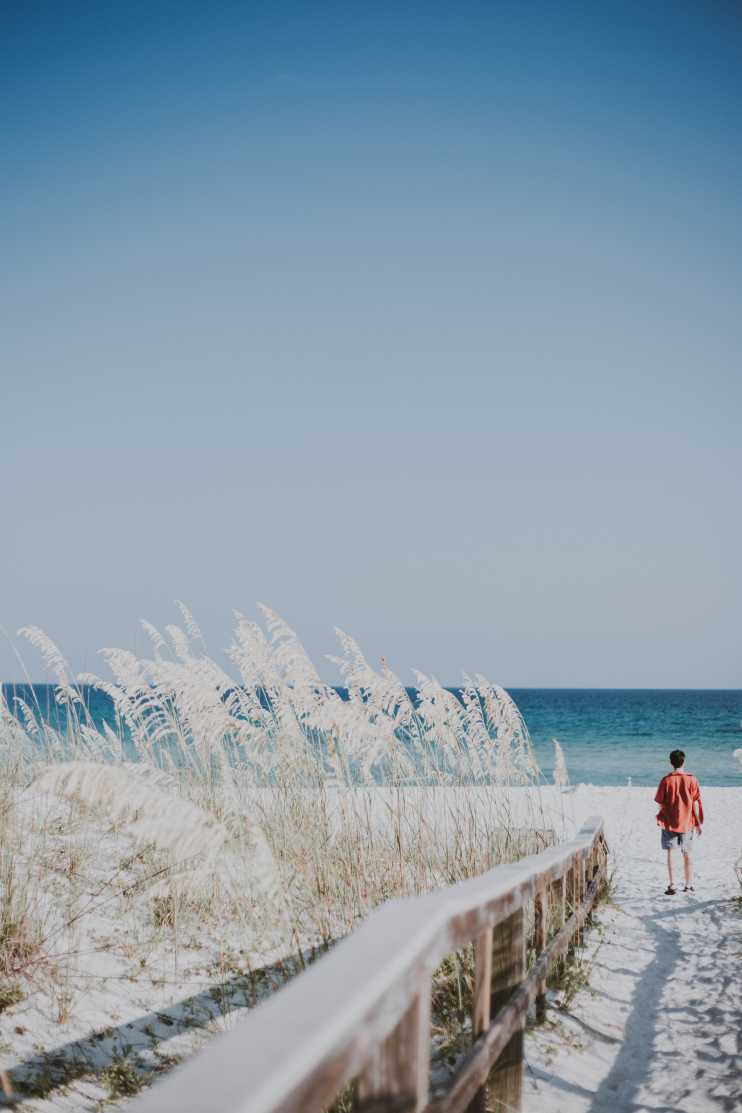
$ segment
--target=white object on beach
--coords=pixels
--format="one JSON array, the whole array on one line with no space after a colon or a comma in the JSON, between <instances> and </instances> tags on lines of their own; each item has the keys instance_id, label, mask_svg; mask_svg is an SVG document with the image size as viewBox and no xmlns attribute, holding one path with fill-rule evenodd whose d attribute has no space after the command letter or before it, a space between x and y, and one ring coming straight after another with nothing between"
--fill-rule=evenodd
<instances>
[{"instance_id":1,"label":"white object on beach","mask_svg":"<svg viewBox=\"0 0 742 1113\"><path fill-rule=\"evenodd\" d=\"M562 788L569 785L569 777L564 752L558 740L552 739L555 751L555 762L553 776L554 784Z\"/></svg>"}]
</instances>

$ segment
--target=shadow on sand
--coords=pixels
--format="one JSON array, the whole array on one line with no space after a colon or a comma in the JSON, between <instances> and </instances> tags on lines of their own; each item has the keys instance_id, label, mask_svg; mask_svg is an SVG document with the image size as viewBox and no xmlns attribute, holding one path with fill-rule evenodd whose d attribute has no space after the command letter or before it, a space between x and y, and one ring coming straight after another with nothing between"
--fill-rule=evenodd
<instances>
[{"instance_id":1,"label":"shadow on sand","mask_svg":"<svg viewBox=\"0 0 742 1113\"><path fill-rule=\"evenodd\" d=\"M119 1077L119 1086L129 1086L131 1092L177 1064L181 1056L169 1054L163 1044L187 1032L212 1031L218 1023L228 1024L231 1018L253 1007L299 970L296 958L282 960L247 973L237 973L215 983L165 1008L144 1014L128 1022L96 1031L25 1059L8 1070L14 1093L12 1101L0 1094L0 1107L17 1107L26 1100L43 1098L83 1078L93 1079L125 1061L129 1066Z\"/></svg>"},{"instance_id":2,"label":"shadow on sand","mask_svg":"<svg viewBox=\"0 0 742 1113\"><path fill-rule=\"evenodd\" d=\"M671 1056L682 1054L680 1048L672 1053L658 1045L660 1035L671 1038L680 1023L691 1027L696 1081L703 1089L704 1059L714 1064L713 1081L706 1096L721 1110L732 1112L742 1108L742 990L739 973L740 960L739 933L728 932L730 900L711 900L690 905L694 914L704 912L702 923L713 929L718 945L714 946L704 930L697 937L694 957L693 998L679 1002L678 1008L668 1007L665 989L688 956L682 951L680 931L672 923L689 913L689 905L671 906L641 920L654 942L654 957L638 978L633 971L634 987L623 1042L613 1065L592 1098L588 1113L627 1113L648 1108L641 1092L651 1086L653 1070L664 1059L669 1093L653 1092L652 1113L678 1113L678 1104L699 1091L673 1082Z\"/></svg>"}]
</instances>

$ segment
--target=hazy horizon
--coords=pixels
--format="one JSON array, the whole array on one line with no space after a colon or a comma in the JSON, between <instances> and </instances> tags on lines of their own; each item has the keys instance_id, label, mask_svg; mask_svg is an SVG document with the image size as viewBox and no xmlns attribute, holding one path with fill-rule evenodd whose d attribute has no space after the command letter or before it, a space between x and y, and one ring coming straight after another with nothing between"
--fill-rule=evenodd
<instances>
[{"instance_id":1,"label":"hazy horizon","mask_svg":"<svg viewBox=\"0 0 742 1113\"><path fill-rule=\"evenodd\" d=\"M719 692L742 693L742 687L731 688L719 687L696 688L639 686L629 688L618 687L585 686L573 685L567 686L510 684L506 682L501 685L509 692L527 691L600 692L683 692L688 693ZM26 686L30 683L34 687L48 687L53 689L58 685L53 681L39 680L34 678L30 681L16 678L0 681L3 687L9 688ZM449 683L444 679L440 681L443 687L450 690L460 688L461 684ZM330 686L337 688L345 688L346 686L330 680ZM407 689L414 689L416 685L406 684ZM83 688L90 687L86 683Z\"/></svg>"},{"instance_id":2,"label":"hazy horizon","mask_svg":"<svg viewBox=\"0 0 742 1113\"><path fill-rule=\"evenodd\" d=\"M742 681L740 478L742 474L742 193L742 10L728 4L426 4L358 6L279 3L117 3L5 5L0 12L0 110L5 158L0 190L0 285L7 322L0 334L0 463L6 482L0 533L0 627L41 626L79 670L102 671L98 648L117 645L147 655L140 616L162 627L179 619L175 598L189 604L217 657L230 640L232 607L252 615L262 598L295 628L316 664L335 650L334 625L353 634L372 663L383 654L407 685L415 667L454 686L464 669L516 688L737 690ZM0 636L0 677L16 676L15 658ZM31 676L44 677L34 650L20 646Z\"/></svg>"}]
</instances>

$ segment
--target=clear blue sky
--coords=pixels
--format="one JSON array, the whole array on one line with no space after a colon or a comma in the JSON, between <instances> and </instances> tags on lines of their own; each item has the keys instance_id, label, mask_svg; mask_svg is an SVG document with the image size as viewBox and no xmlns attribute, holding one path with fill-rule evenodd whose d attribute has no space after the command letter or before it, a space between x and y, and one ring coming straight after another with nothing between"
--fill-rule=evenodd
<instances>
[{"instance_id":1,"label":"clear blue sky","mask_svg":"<svg viewBox=\"0 0 742 1113\"><path fill-rule=\"evenodd\" d=\"M0 623L8 629L35 622L55 637L78 667L96 668L95 650L112 644L146 649L137 620L174 621L176 597L191 604L215 650L227 644L231 610L266 600L296 626L312 653L333 652L336 623L403 672L413 665L454 683L466 667L512 685L742 686L742 517L740 513L742 368L742 9L738 3L299 3L5 2L0 6L1 425ZM0 675L15 679L19 671L3 645Z\"/></svg>"}]
</instances>

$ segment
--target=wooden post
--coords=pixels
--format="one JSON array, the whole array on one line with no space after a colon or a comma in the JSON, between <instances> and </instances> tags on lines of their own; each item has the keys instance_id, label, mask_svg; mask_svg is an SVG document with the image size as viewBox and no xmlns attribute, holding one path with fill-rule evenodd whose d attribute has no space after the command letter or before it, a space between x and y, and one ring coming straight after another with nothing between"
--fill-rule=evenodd
<instances>
[{"instance_id":1,"label":"wooden post","mask_svg":"<svg viewBox=\"0 0 742 1113\"><path fill-rule=\"evenodd\" d=\"M563 927L566 917L566 891L565 876L563 875L550 884L549 908L553 922L552 927L555 929L554 934Z\"/></svg>"},{"instance_id":2,"label":"wooden post","mask_svg":"<svg viewBox=\"0 0 742 1113\"><path fill-rule=\"evenodd\" d=\"M581 908L583 903L586 889L585 881L586 867L586 862L584 858L580 857L577 861L575 878L576 882L575 905L577 909ZM581 946L583 942L583 932L581 928L578 928L576 934L576 945Z\"/></svg>"},{"instance_id":3,"label":"wooden post","mask_svg":"<svg viewBox=\"0 0 742 1113\"><path fill-rule=\"evenodd\" d=\"M472 1035L474 1041L489 1029L491 1017L493 942L493 929L485 929L475 941L475 977L472 1016ZM467 1113L487 1113L487 1093L485 1087L480 1089L467 1107Z\"/></svg>"},{"instance_id":4,"label":"wooden post","mask_svg":"<svg viewBox=\"0 0 742 1113\"><path fill-rule=\"evenodd\" d=\"M551 883L549 907L552 913L554 935L563 927L566 917L566 910L567 888L565 874ZM558 971L562 970L565 958L559 957L555 964Z\"/></svg>"},{"instance_id":5,"label":"wooden post","mask_svg":"<svg viewBox=\"0 0 742 1113\"><path fill-rule=\"evenodd\" d=\"M535 936L534 943L537 960L546 948L547 936L547 926L548 908L546 890L540 890L535 896ZM539 982L536 999L536 1019L539 1023L544 1021L546 1017L546 979Z\"/></svg>"},{"instance_id":6,"label":"wooden post","mask_svg":"<svg viewBox=\"0 0 742 1113\"><path fill-rule=\"evenodd\" d=\"M589 867L587 881L589 886L593 882L600 869L600 850L599 843L595 841L589 859ZM592 909L588 921L592 927ZM597 896L600 896L600 890L598 890Z\"/></svg>"},{"instance_id":7,"label":"wooden post","mask_svg":"<svg viewBox=\"0 0 742 1113\"><path fill-rule=\"evenodd\" d=\"M475 978L472 1021L473 1027L473 1038L475 1039L489 1028L491 1015L493 940L493 928L484 931L477 939L475 945Z\"/></svg>"},{"instance_id":8,"label":"wooden post","mask_svg":"<svg viewBox=\"0 0 742 1113\"><path fill-rule=\"evenodd\" d=\"M498 1009L505 1004L525 977L526 955L524 921L524 910L520 908L495 927L493 934L491 1018L495 1018ZM494 1065L487 1084L488 1101L495 1113L516 1113L521 1110L523 1065L523 1025L515 1033Z\"/></svg>"},{"instance_id":9,"label":"wooden post","mask_svg":"<svg viewBox=\"0 0 742 1113\"><path fill-rule=\"evenodd\" d=\"M581 906L584 902L588 884L588 880L587 876L588 872L588 863L587 858L581 858L580 863L579 877L580 879L580 891L579 896Z\"/></svg>"},{"instance_id":10,"label":"wooden post","mask_svg":"<svg viewBox=\"0 0 742 1113\"><path fill-rule=\"evenodd\" d=\"M397 1109L409 1102L410 1113L420 1113L428 1103L430 1063L430 1023L431 987L427 986L416 994L411 1004L391 1033L376 1051L358 1079L358 1096L363 1104L375 1098L374 1109L383 1109L385 1100L390 1109Z\"/></svg>"},{"instance_id":11,"label":"wooden post","mask_svg":"<svg viewBox=\"0 0 742 1113\"><path fill-rule=\"evenodd\" d=\"M574 862L569 868L566 875L566 896L565 904L569 906L565 910L565 919L568 918L566 914L568 912L570 916L575 910L577 906L577 872L576 863ZM567 955L571 955L576 941L576 932L568 948Z\"/></svg>"},{"instance_id":12,"label":"wooden post","mask_svg":"<svg viewBox=\"0 0 742 1113\"><path fill-rule=\"evenodd\" d=\"M604 894L608 891L608 847L605 840L601 835L598 848L598 862L604 871L604 875L601 888L601 893Z\"/></svg>"}]
</instances>

